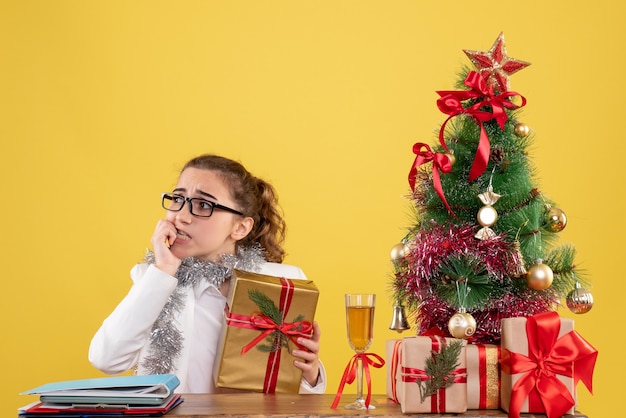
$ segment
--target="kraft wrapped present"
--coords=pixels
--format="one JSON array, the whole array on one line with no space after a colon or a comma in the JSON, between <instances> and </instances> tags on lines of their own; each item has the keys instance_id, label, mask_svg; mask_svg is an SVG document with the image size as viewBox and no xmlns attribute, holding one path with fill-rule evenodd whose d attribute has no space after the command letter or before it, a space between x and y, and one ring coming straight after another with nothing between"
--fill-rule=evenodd
<instances>
[{"instance_id":1,"label":"kraft wrapped present","mask_svg":"<svg viewBox=\"0 0 626 418\"><path fill-rule=\"evenodd\" d=\"M467 399L468 409L472 410L487 409L500 409L500 355L501 349L499 345L491 344L468 344L466 347L467 381Z\"/></svg>"},{"instance_id":2,"label":"kraft wrapped present","mask_svg":"<svg viewBox=\"0 0 626 418\"><path fill-rule=\"evenodd\" d=\"M466 379L467 375L466 364L465 341L452 338L444 338L437 336L415 336L404 338L399 348L399 355L400 361L397 378L396 394L403 413L464 413L467 409L467 402ZM434 375L429 363L433 362L441 364L443 350L451 349L452 345L458 344L460 348L456 357L445 375Z\"/></svg>"},{"instance_id":3,"label":"kraft wrapped present","mask_svg":"<svg viewBox=\"0 0 626 418\"><path fill-rule=\"evenodd\" d=\"M502 319L501 345L502 349L501 370L501 407L509 413L509 417L519 417L521 413L545 413L548 418L556 418L566 414L573 414L576 404L576 385L581 379L591 392L593 371L598 352L574 330L573 319L561 318L554 312L546 312L526 318L522 317Z\"/></svg>"},{"instance_id":4,"label":"kraft wrapped present","mask_svg":"<svg viewBox=\"0 0 626 418\"><path fill-rule=\"evenodd\" d=\"M235 270L228 296L225 314L225 322L218 346L217 356L219 360L214 368L214 376L216 387L268 393L298 393L302 376L302 371L294 366L291 351L297 347L297 338L302 336L308 338L312 337L312 327L319 294L317 288L311 280L288 279Z\"/></svg>"},{"instance_id":5,"label":"kraft wrapped present","mask_svg":"<svg viewBox=\"0 0 626 418\"><path fill-rule=\"evenodd\" d=\"M400 346L402 343L402 339L386 340L386 356L385 358L387 367L386 374L386 393L387 397L396 403L398 403L397 394L397 379L400 360L399 356L400 352Z\"/></svg>"}]
</instances>

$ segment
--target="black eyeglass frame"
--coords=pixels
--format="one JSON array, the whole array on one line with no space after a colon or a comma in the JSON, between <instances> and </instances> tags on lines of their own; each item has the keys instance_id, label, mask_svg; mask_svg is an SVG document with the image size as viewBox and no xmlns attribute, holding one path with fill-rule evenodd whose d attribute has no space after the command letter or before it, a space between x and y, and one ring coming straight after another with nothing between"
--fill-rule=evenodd
<instances>
[{"instance_id":1,"label":"black eyeglass frame","mask_svg":"<svg viewBox=\"0 0 626 418\"><path fill-rule=\"evenodd\" d=\"M187 202L189 205L189 210L192 215L198 217L206 218L211 217L215 209L219 209L242 216L246 216L241 212L236 210L220 204L205 199L199 198L191 198L181 195L169 192L163 192L162 195L162 207L167 210L173 212L177 212L181 211L184 207ZM201 201L210 205L211 205L211 211L209 215L199 215L193 212L193 201ZM179 209L172 209L166 206L166 200L172 201L175 198L181 198L185 200Z\"/></svg>"}]
</instances>

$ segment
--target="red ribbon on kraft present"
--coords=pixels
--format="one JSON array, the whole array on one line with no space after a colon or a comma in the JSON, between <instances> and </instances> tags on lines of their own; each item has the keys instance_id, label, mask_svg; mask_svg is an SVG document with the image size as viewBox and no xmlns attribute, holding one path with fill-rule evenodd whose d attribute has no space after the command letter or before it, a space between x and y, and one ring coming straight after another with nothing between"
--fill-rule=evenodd
<instances>
[{"instance_id":1,"label":"red ribbon on kraft present","mask_svg":"<svg viewBox=\"0 0 626 418\"><path fill-rule=\"evenodd\" d=\"M384 366L385 362L383 358L376 354L372 353L357 353L352 357L344 371L337 393L331 406L331 409L336 409L341 398L345 384L352 384L356 378L358 365L358 360L362 360L364 373L367 385L367 395L365 401L366 408L369 408L371 397L371 378L369 369L369 365L375 368L380 368Z\"/></svg>"},{"instance_id":2,"label":"red ribbon on kraft present","mask_svg":"<svg viewBox=\"0 0 626 418\"><path fill-rule=\"evenodd\" d=\"M444 136L445 126L451 118L460 114L466 114L473 118L480 128L480 136L477 151L469 175L469 181L473 181L483 173L487 167L490 151L490 140L482 123L495 119L501 129L504 130L504 124L509 119L504 109L517 109L526 105L526 98L515 92L505 92L495 95L492 88L488 87L483 77L477 71L470 71L463 83L471 90L453 91L436 91L441 96L437 101L437 105L440 110L449 116L440 128L439 140L445 151L450 152L445 143ZM520 105L515 104L508 99L519 95L522 101ZM462 102L466 100L477 100L475 104L465 108ZM490 111L485 107L491 107Z\"/></svg>"},{"instance_id":3,"label":"red ribbon on kraft present","mask_svg":"<svg viewBox=\"0 0 626 418\"><path fill-rule=\"evenodd\" d=\"M428 375L426 371L421 369L415 368L401 367L402 382L413 383L420 381L424 382L432 379L432 376ZM434 395L430 396L431 400L431 412L439 413L446 412L446 388L443 387L438 389ZM467 368L458 368L451 372L453 383L467 383ZM438 353L441 349L441 341L439 337L435 336L430 336L431 340L431 353Z\"/></svg>"},{"instance_id":4,"label":"red ribbon on kraft present","mask_svg":"<svg viewBox=\"0 0 626 418\"><path fill-rule=\"evenodd\" d=\"M401 363L400 364L402 345L403 340L399 339L394 342L390 368L391 393L390 393L392 401L397 404L399 401L397 397L397 381L396 377Z\"/></svg>"},{"instance_id":5,"label":"red ribbon on kraft present","mask_svg":"<svg viewBox=\"0 0 626 418\"><path fill-rule=\"evenodd\" d=\"M292 323L284 322L284 318L287 316L295 290L295 287L291 279L280 278L281 286L281 290L278 308L282 314L283 322L277 324L270 318L265 315L255 314L249 316L233 313L227 310L226 313L226 324L230 326L263 331L248 344L242 348L241 354L244 354L270 334L277 331L288 337L299 349L307 350L296 342L298 335L309 339L312 335L312 324L308 321L299 321ZM280 367L280 360L282 348L280 344L276 344L278 349L269 353L267 363L263 389L263 393L275 393L278 377L278 371Z\"/></svg>"},{"instance_id":6,"label":"red ribbon on kraft present","mask_svg":"<svg viewBox=\"0 0 626 418\"><path fill-rule=\"evenodd\" d=\"M512 387L509 418L519 418L521 407L525 399L529 399L529 408L534 412L545 412L548 418L560 417L575 405L575 400L565 385L555 375L561 375L573 378L575 386L581 380L592 393L592 377L598 352L575 331L571 331L559 338L561 319L556 312L545 312L527 318L526 327L528 342L528 356L523 355L506 349L502 350L501 371L510 374L524 373Z\"/></svg>"}]
</instances>

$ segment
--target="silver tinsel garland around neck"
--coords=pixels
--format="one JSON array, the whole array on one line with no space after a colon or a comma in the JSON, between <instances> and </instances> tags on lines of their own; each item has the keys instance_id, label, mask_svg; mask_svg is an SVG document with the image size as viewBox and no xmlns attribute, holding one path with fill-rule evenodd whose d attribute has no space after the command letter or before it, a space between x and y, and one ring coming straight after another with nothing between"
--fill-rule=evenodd
<instances>
[{"instance_id":1,"label":"silver tinsel garland around neck","mask_svg":"<svg viewBox=\"0 0 626 418\"><path fill-rule=\"evenodd\" d=\"M259 245L237 249L237 255L229 254L223 255L219 262L204 261L193 257L183 259L175 275L178 280L178 285L169 297L164 307L152 327L149 344L148 355L143 359L142 366L151 374L161 374L174 372L174 361L180 354L183 344L183 338L180 331L174 324L174 319L181 312L185 305L185 294L187 290L201 281L205 281L218 289L227 280L232 276L233 269L255 272L259 270L261 264L265 261L264 251ZM146 255L144 262L151 264L155 263L154 255L150 250Z\"/></svg>"}]
</instances>

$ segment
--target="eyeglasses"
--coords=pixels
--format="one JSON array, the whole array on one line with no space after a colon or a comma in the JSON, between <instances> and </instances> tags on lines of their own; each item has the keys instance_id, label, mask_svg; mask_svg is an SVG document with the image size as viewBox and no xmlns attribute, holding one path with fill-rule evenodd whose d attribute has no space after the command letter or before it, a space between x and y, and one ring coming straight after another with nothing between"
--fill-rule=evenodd
<instances>
[{"instance_id":1,"label":"eyeglasses","mask_svg":"<svg viewBox=\"0 0 626 418\"><path fill-rule=\"evenodd\" d=\"M191 214L198 217L211 217L213 213L214 209L218 209L233 213L238 215L245 216L243 213L233 209L208 200L197 198L191 198L173 193L162 193L162 207L167 210L176 212L181 211L186 203L189 202L189 209Z\"/></svg>"}]
</instances>

